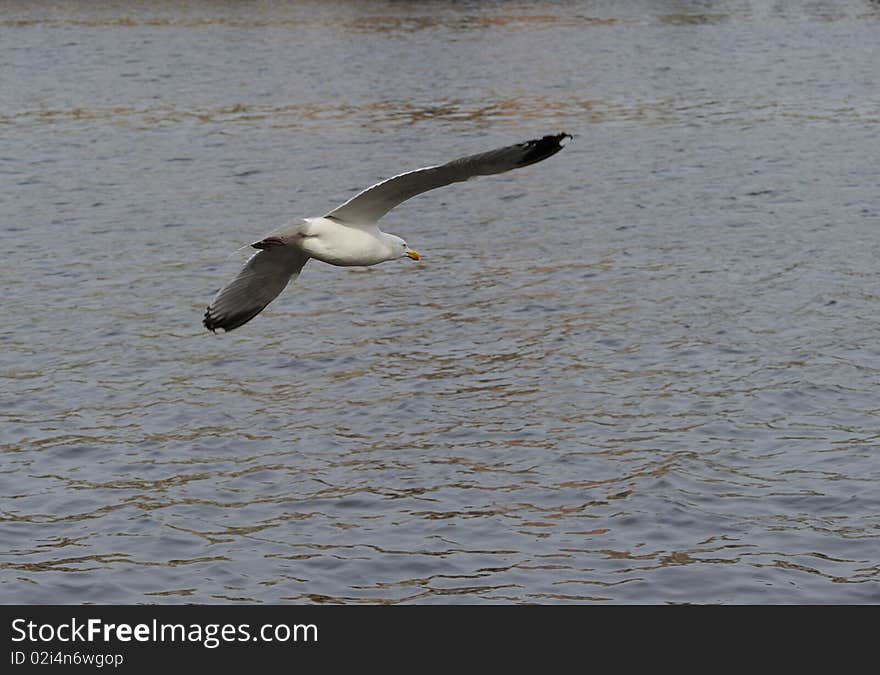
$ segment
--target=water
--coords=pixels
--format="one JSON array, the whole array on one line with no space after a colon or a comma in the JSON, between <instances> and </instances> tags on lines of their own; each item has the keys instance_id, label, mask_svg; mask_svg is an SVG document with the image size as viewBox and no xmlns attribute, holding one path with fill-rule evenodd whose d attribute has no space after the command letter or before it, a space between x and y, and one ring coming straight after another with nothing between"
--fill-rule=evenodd
<instances>
[{"instance_id":1,"label":"water","mask_svg":"<svg viewBox=\"0 0 880 675\"><path fill-rule=\"evenodd\" d=\"M19 603L332 602L350 603L665 602L874 603L880 601L880 521L878 289L877 66L880 6L873 2L552 2L537 2L71 3L5 2L0 27L0 145L3 326L0 330L0 600ZM397 172L561 130L576 135L565 151L540 165L426 194L396 209L382 222L425 256L360 270L310 263L298 281L251 325L214 337L199 325L204 306L242 261L228 254L293 217L322 214L358 190Z\"/></svg>"}]
</instances>

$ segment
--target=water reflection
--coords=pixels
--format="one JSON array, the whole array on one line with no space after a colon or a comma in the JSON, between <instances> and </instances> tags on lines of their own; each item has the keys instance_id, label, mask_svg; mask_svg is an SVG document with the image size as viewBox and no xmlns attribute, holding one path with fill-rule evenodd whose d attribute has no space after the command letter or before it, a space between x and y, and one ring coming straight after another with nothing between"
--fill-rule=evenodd
<instances>
[{"instance_id":1,"label":"water reflection","mask_svg":"<svg viewBox=\"0 0 880 675\"><path fill-rule=\"evenodd\" d=\"M395 100L376 101L355 106L341 103L288 104L277 106L263 106L240 103L201 109L163 107L150 109L116 108L109 109L29 110L0 115L0 125L32 127L36 125L56 126L101 124L148 130L163 125L195 122L220 127L237 124L264 123L275 129L291 129L354 121L365 128L389 128L415 126L433 122L466 124L487 127L493 124L526 120L546 121L552 128L573 117L588 123L626 122L655 126L686 124L690 126L751 125L779 121L808 124L860 125L880 123L880 115L872 105L852 102L842 106L836 101L829 101L809 110L788 101L763 98L733 98L698 101L671 98L639 101L586 100L526 96L487 103L470 100L448 100L422 105L415 102ZM174 158L168 161L191 161L191 158Z\"/></svg>"},{"instance_id":2,"label":"water reflection","mask_svg":"<svg viewBox=\"0 0 880 675\"><path fill-rule=\"evenodd\" d=\"M490 6L468 5L452 2L373 2L287 3L262 7L256 12L239 3L215 2L186 6L164 3L130 3L124 8L105 8L74 3L65 6L53 5L50 10L38 3L8 2L0 27L19 28L35 27L184 28L226 27L232 29L332 29L346 32L403 35L421 32L446 31L445 38L454 40L473 31L521 31L654 24L679 26L713 24L736 20L808 20L829 22L878 18L878 3L871 0L852 2L811 1L766 3L755 0L727 0L692 2L677 0L635 0L621 3L542 3L531 8L518 3L494 3Z\"/></svg>"}]
</instances>

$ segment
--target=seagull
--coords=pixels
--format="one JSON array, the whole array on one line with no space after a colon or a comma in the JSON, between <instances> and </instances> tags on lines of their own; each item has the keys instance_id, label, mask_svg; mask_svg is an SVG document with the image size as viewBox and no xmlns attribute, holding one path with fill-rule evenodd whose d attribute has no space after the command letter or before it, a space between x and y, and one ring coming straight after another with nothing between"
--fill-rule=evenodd
<instances>
[{"instance_id":1,"label":"seagull","mask_svg":"<svg viewBox=\"0 0 880 675\"><path fill-rule=\"evenodd\" d=\"M404 239L381 231L376 224L383 216L399 204L421 193L453 183L467 180L475 176L497 174L537 163L559 152L572 135L560 133L453 160L445 164L426 167L397 175L371 186L323 216L296 220L250 246L258 250L246 263L238 275L218 292L204 314L203 325L213 333L219 328L230 331L243 325L255 317L297 277L310 257L336 266L369 266L404 257L419 261L420 256Z\"/></svg>"}]
</instances>

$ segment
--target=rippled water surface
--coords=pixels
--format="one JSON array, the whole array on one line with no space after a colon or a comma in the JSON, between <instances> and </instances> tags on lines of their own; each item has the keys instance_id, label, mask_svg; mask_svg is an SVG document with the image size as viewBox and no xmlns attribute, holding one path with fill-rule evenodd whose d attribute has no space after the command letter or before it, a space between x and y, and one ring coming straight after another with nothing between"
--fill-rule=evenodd
<instances>
[{"instance_id":1,"label":"rippled water surface","mask_svg":"<svg viewBox=\"0 0 880 675\"><path fill-rule=\"evenodd\" d=\"M0 374L0 601L21 603L312 602L372 603L599 602L630 603L880 602L880 324L880 192L878 186L880 3L856 0L797 2L715 1L547 2L5 3L0 21L0 239L4 253ZM213 336L199 325L204 306L242 261L231 252L293 217L322 214L367 185L393 173L561 130L576 135L564 152L539 165L426 194L399 207L382 222L425 256L359 270L310 263L297 282L253 322L233 333Z\"/></svg>"}]
</instances>

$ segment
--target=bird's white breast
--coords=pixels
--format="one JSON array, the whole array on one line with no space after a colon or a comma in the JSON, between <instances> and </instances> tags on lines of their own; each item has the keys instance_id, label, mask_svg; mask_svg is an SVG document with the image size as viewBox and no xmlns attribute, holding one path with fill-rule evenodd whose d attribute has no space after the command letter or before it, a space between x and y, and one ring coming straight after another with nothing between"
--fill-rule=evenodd
<instances>
[{"instance_id":1,"label":"bird's white breast","mask_svg":"<svg viewBox=\"0 0 880 675\"><path fill-rule=\"evenodd\" d=\"M327 263L340 266L361 266L374 265L388 260L390 253L389 247L377 227L369 228L348 226L327 218L312 218L307 220L299 245L305 253L312 257Z\"/></svg>"}]
</instances>

